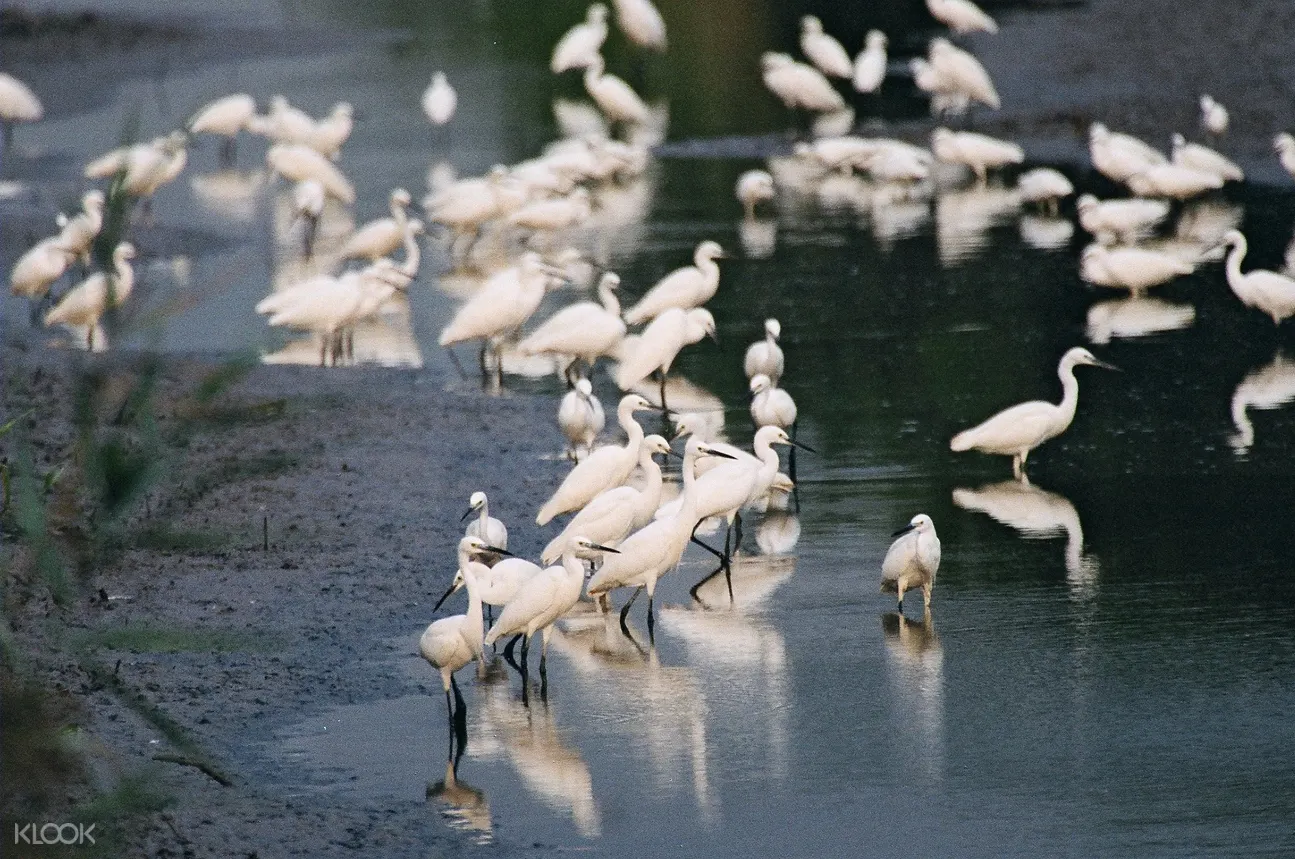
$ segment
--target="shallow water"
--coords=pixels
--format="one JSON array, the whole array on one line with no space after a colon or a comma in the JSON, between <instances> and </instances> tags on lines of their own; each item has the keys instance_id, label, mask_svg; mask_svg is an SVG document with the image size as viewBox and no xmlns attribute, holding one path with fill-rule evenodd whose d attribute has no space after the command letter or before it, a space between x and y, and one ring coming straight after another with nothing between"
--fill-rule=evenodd
<instances>
[{"instance_id":1,"label":"shallow water","mask_svg":"<svg viewBox=\"0 0 1295 859\"><path fill-rule=\"evenodd\" d=\"M697 404L725 407L729 438L748 438L740 355L769 315L781 319L801 437L821 453L799 458L799 511L751 516L730 599L719 578L688 596L712 565L697 551L659 588L656 648L649 647L638 604L631 639L595 615L572 618L554 644L545 703L504 668L475 683L464 670L469 744L454 787L443 784L446 731L438 684L415 656L373 669L407 674L411 695L308 716L269 746L287 792L331 791L381 805L432 802L475 838L593 849L601 855L836 855L848 848L936 855L1286 855L1294 849L1295 763L1289 753L1295 655L1295 458L1295 347L1289 332L1235 301L1216 262L1136 303L1080 284L1077 255L1086 239L1061 223L1025 218L1001 190L950 189L927 201L887 203L862 183L839 181L784 200L760 226L740 225L730 189L752 159L661 158L642 184L620 195L624 224L598 247L632 294L684 261L698 240L714 237L732 251L713 307L722 341L688 351L676 365ZM578 83L549 83L543 49L579 11L556 24L476 7L457 22L393 2L364 39L304 57L269 56L127 81L102 107L19 132L21 145L46 147L47 155L4 165L46 209L76 197L75 166L119 135L124 111L137 104L148 135L211 95L236 86L286 94L317 112L346 97L364 109L342 162L357 180L359 220L382 213L388 188L402 183L421 198L429 165L444 160L466 175L535 153L553 134L548 97L578 94ZM275 193L255 178L212 185L214 148L207 144L156 204L156 225L138 234L147 256L142 304L184 308L116 343L210 353L284 348L251 309L293 247L276 239ZM1081 369L1081 405L1074 426L1031 458L1032 485L1011 483L1007 461L947 452L952 433L1019 399L1059 397L1054 362L1067 347L1084 344L1124 372ZM434 252L393 331L356 341L362 358L419 366L437 383L462 386L434 339L456 304ZM919 511L934 517L945 553L929 619L912 598L904 618L875 590L889 533ZM704 73L727 88L708 110L697 94L676 95L669 137L765 134L781 117L753 91L754 73L734 82L729 57ZM1295 194L1266 185L1231 190L1179 216L1237 223L1251 239L1251 265L1278 268L1295 220ZM445 138L427 132L416 100L431 69L444 66L460 89L460 117ZM791 36L796 14L755 6L736 55ZM763 151L786 145L767 134L690 148L692 152ZM299 3L294 14L325 27L349 23L346 9ZM509 377L507 388L556 400L558 380ZM651 62L640 74L659 91L678 92L677 72ZM1045 140L1031 152L1080 152L1076 140ZM900 95L883 106L892 119L912 116L912 101ZM705 32L679 38L673 56L700 52ZM5 297L6 325L21 328L26 308ZM514 543L538 546L543 536L518 521ZM28 221L8 222L5 254ZM251 171L261 149L249 145L239 159ZM1057 12L1019 13L1034 25ZM285 358L312 361L309 344Z\"/></svg>"}]
</instances>

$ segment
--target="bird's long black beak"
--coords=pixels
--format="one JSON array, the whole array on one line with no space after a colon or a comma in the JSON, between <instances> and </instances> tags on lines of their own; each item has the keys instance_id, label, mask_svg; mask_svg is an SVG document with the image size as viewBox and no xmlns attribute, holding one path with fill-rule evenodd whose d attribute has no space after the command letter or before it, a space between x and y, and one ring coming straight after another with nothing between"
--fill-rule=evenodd
<instances>
[{"instance_id":1,"label":"bird's long black beak","mask_svg":"<svg viewBox=\"0 0 1295 859\"><path fill-rule=\"evenodd\" d=\"M474 513L476 512L476 508L471 507L460 517L460 522L465 520Z\"/></svg>"},{"instance_id":2,"label":"bird's long black beak","mask_svg":"<svg viewBox=\"0 0 1295 859\"><path fill-rule=\"evenodd\" d=\"M611 553L620 554L619 550L599 544L591 544L590 548L598 551Z\"/></svg>"},{"instance_id":3,"label":"bird's long black beak","mask_svg":"<svg viewBox=\"0 0 1295 859\"><path fill-rule=\"evenodd\" d=\"M817 454L819 452L810 446L801 442L794 440L790 440L791 445L809 452Z\"/></svg>"},{"instance_id":4,"label":"bird's long black beak","mask_svg":"<svg viewBox=\"0 0 1295 859\"><path fill-rule=\"evenodd\" d=\"M737 457L718 450L708 449L705 453L708 455L735 460L737 459Z\"/></svg>"},{"instance_id":5,"label":"bird's long black beak","mask_svg":"<svg viewBox=\"0 0 1295 859\"><path fill-rule=\"evenodd\" d=\"M457 589L453 584L440 598L435 605L433 609L434 614L441 606Z\"/></svg>"},{"instance_id":6,"label":"bird's long black beak","mask_svg":"<svg viewBox=\"0 0 1295 859\"><path fill-rule=\"evenodd\" d=\"M513 554L505 549L488 545L484 549L484 551L510 557L517 557Z\"/></svg>"},{"instance_id":7,"label":"bird's long black beak","mask_svg":"<svg viewBox=\"0 0 1295 859\"><path fill-rule=\"evenodd\" d=\"M897 537L913 530L917 527L911 523L893 532L892 536Z\"/></svg>"},{"instance_id":8,"label":"bird's long black beak","mask_svg":"<svg viewBox=\"0 0 1295 859\"><path fill-rule=\"evenodd\" d=\"M1121 368L1112 364L1100 361L1096 361L1093 365L1102 368L1119 372L1122 372Z\"/></svg>"},{"instance_id":9,"label":"bird's long black beak","mask_svg":"<svg viewBox=\"0 0 1295 859\"><path fill-rule=\"evenodd\" d=\"M718 336L717 331L713 330L708 332L707 336L711 339L717 344L720 342Z\"/></svg>"},{"instance_id":10,"label":"bird's long black beak","mask_svg":"<svg viewBox=\"0 0 1295 859\"><path fill-rule=\"evenodd\" d=\"M671 449L672 450L667 451L667 456L676 458L680 460L684 459L683 455ZM678 438L678 436L675 437Z\"/></svg>"}]
</instances>

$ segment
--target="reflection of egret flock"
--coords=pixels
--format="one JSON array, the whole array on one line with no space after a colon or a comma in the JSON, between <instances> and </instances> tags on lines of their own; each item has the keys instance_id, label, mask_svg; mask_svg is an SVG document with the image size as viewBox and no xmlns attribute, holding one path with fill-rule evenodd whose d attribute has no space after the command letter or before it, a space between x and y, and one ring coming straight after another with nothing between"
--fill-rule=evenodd
<instances>
[{"instance_id":1,"label":"reflection of egret flock","mask_svg":"<svg viewBox=\"0 0 1295 859\"><path fill-rule=\"evenodd\" d=\"M633 642L628 611L646 589L648 639L654 637L656 584L678 567L690 541L715 554L720 567L691 590L697 604L736 603L732 583L754 575L742 554L743 512L760 511L757 545L768 556L789 554L799 538L799 521L786 510L795 486L794 450L785 475L775 446L795 446L800 413L784 382L782 324L773 318L743 356L755 432L751 451L722 442L722 412L689 405L705 396L670 374L680 355L717 331L708 303L721 287L724 248L708 238L696 244L692 261L645 289L596 264L613 235L639 235L652 192L644 180L664 131L664 111L606 68L609 9L597 2L557 43L549 65L555 74L577 72L591 102L555 104L558 124L574 133L533 158L463 179L433 168L422 212L449 238L445 252L455 267L440 284L466 298L438 336L441 347L478 343L482 375L555 371L570 383L556 414L574 466L536 513L537 526L574 514L542 552L543 565L508 557L508 530L479 491L472 496L452 589L467 589L469 610L429 625L419 651L440 672L454 736L463 744L463 702L454 674L502 639L510 663L519 640L524 677L531 639L540 635L542 679L551 637L563 654L579 651L578 635L556 626L588 596L596 599L598 631L611 630L610 594L632 588L619 614L620 631ZM267 173L288 180L282 232L296 234L271 293L256 306L270 324L307 332L302 359L335 364L357 361L356 330L387 318L408 320L406 292L418 278L424 222L409 215L413 196L401 187L389 192L389 214L354 226L355 187L339 163L357 115L345 101L317 119L275 95L262 115L252 95L237 93L212 101L179 130L113 150L85 166L86 179L112 179L108 191L89 190L78 213L59 216L57 233L36 243L12 267L11 290L40 306L76 262L105 266L66 290L40 318L70 328L90 351L106 348L103 319L133 296L135 246L119 234L97 257L93 251L113 208L150 198L185 169L191 135L220 137L222 161L232 165L240 133L265 137ZM1051 167L1021 168L1027 153L1015 142L941 125L923 147L908 141L851 134L855 117L842 92L876 93L891 74L886 34L873 29L854 58L815 16L803 18L798 43L806 60L768 51L753 72L788 110L812 114L817 136L741 175L734 191L744 214L739 233L750 257L766 258L776 247L778 225L760 210L811 201L858 209L885 245L935 216L940 259L958 265L983 248L988 231L1025 207L1021 235L1040 247L1065 247L1075 228L1060 206L1076 192L1070 177ZM1175 133L1169 154L1096 121L1087 130L1092 167L1133 196L1102 200L1084 193L1073 203L1077 224L1094 239L1079 255L1078 274L1089 284L1127 291L1128 297L1095 304L1087 315L1088 338L1095 343L1181 329L1194 323L1194 307L1146 297L1147 290L1192 274L1227 248L1224 278L1237 299L1280 323L1295 314L1295 279L1281 271L1241 270L1248 246L1235 210L1201 198L1245 176L1223 153ZM1079 402L1076 366L1111 367L1078 346L1060 358L1061 401L1020 403L951 438L950 449L1011 456L1016 481L955 492L958 507L981 511L1027 534L1067 533L1067 571L1082 580L1083 532L1068 500L1030 485L1024 469L1031 451L1069 428ZM931 517L919 513L898 533L882 565L881 587L888 592L922 591L926 618L886 626L900 669L939 676L939 648L928 613L942 551ZM975 55L938 35L907 68L941 120L1002 105L994 81ZM1280 355L1239 383L1231 405L1238 452L1255 444L1248 409L1270 409L1295 399L1292 365ZM630 43L664 51L666 25L650 0L614 0L616 23ZM0 73L0 118L7 145L14 123L40 120L40 100L17 79ZM998 32L998 24L970 0L926 0L932 16L956 33ZM673 453L666 437L645 432L640 415L668 411L686 442L677 498L655 457ZM615 408L624 443L596 445L607 418L591 383L600 362L616 364L607 374L624 395ZM440 128L468 105L438 70L421 97L428 122ZM215 203L259 192L265 176L233 174L230 185L193 180L197 195ZM530 321L551 294L594 281L597 300L571 302L534 327ZM704 615L671 609L669 624L699 647L715 647ZM1200 97L1200 126L1216 143L1230 127L1227 108L1206 94ZM484 807L480 794L457 784L452 764L436 795ZM1280 164L1295 177L1295 138L1283 133L1273 141ZM583 830L598 831L597 809L583 798L569 801ZM722 550L703 542L707 519L725 528ZM487 632L483 607L500 609ZM658 664L646 673L667 692ZM1153 239L1174 214L1174 233Z\"/></svg>"}]
</instances>

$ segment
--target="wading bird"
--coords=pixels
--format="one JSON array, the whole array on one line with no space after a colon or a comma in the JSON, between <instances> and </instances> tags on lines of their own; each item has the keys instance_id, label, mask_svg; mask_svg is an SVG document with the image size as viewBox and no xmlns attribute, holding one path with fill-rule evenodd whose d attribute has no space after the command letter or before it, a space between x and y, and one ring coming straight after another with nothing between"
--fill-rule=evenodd
<instances>
[{"instance_id":1,"label":"wading bird","mask_svg":"<svg viewBox=\"0 0 1295 859\"><path fill-rule=\"evenodd\" d=\"M919 587L923 593L925 607L930 608L931 595L941 558L941 545L931 518L925 514L918 514L904 527L895 532L896 539L888 550L882 565L881 592L897 592L898 610L903 611L903 596L906 590Z\"/></svg>"}]
</instances>

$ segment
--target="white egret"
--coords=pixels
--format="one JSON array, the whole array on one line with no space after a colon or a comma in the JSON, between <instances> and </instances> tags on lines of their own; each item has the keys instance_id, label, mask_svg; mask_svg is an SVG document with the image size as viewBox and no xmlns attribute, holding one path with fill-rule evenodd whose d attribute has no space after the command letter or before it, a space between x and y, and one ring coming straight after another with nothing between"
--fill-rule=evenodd
<instances>
[{"instance_id":1,"label":"white egret","mask_svg":"<svg viewBox=\"0 0 1295 859\"><path fill-rule=\"evenodd\" d=\"M695 308L686 311L679 308L672 308L658 315L639 336L631 353L622 360L615 372L615 381L621 390L628 390L654 372L659 372L662 404L665 409L665 385L671 365L684 346L693 344L708 336L717 340L714 317L705 308Z\"/></svg>"},{"instance_id":2,"label":"white egret","mask_svg":"<svg viewBox=\"0 0 1295 859\"><path fill-rule=\"evenodd\" d=\"M1182 134L1176 133L1172 136L1172 164L1216 175L1226 181L1244 181L1244 172L1236 163L1211 148L1196 143L1188 143Z\"/></svg>"},{"instance_id":3,"label":"white egret","mask_svg":"<svg viewBox=\"0 0 1295 859\"><path fill-rule=\"evenodd\" d=\"M846 107L844 100L823 74L813 67L796 61L785 53L765 52L761 58L762 79L766 86L789 109L799 109L819 113L830 113L842 110Z\"/></svg>"},{"instance_id":4,"label":"white egret","mask_svg":"<svg viewBox=\"0 0 1295 859\"><path fill-rule=\"evenodd\" d=\"M925 514L918 514L904 527L893 533L898 538L892 543L882 563L881 592L897 592L898 609L902 612L904 591L915 587L923 590L924 606L929 608L931 595L941 558L941 545L931 518Z\"/></svg>"},{"instance_id":5,"label":"white egret","mask_svg":"<svg viewBox=\"0 0 1295 859\"><path fill-rule=\"evenodd\" d=\"M445 126L454 115L457 104L457 95L455 90L449 83L443 71L437 71L433 75L430 83L422 95L421 102L424 113L432 124L438 126Z\"/></svg>"},{"instance_id":6,"label":"white egret","mask_svg":"<svg viewBox=\"0 0 1295 859\"><path fill-rule=\"evenodd\" d=\"M694 265L682 267L669 273L647 292L635 305L625 312L625 320L631 325L650 321L671 308L689 309L703 305L712 298L718 289L720 272L716 259L725 257L723 249L715 241L705 240L698 245L694 253Z\"/></svg>"},{"instance_id":7,"label":"white egret","mask_svg":"<svg viewBox=\"0 0 1295 859\"><path fill-rule=\"evenodd\" d=\"M605 272L599 282L598 293L601 304L589 301L575 303L558 311L518 344L518 350L525 354L549 354L569 356L578 361L583 360L591 371L598 357L612 353L625 335L626 327L620 316L620 306L615 294L620 282L619 276L612 272Z\"/></svg>"},{"instance_id":8,"label":"white egret","mask_svg":"<svg viewBox=\"0 0 1295 859\"><path fill-rule=\"evenodd\" d=\"M12 294L34 300L42 298L49 292L50 286L64 276L76 255L61 243L61 236L55 236L40 241L22 255L13 266L10 275L10 287Z\"/></svg>"},{"instance_id":9,"label":"white egret","mask_svg":"<svg viewBox=\"0 0 1295 859\"><path fill-rule=\"evenodd\" d=\"M45 314L44 325L62 324L87 327L87 349L94 350L94 332L105 312L122 304L132 292L135 280L134 271L129 261L135 257L135 247L127 242L121 242L113 252L113 273L97 272L71 289Z\"/></svg>"},{"instance_id":10,"label":"white egret","mask_svg":"<svg viewBox=\"0 0 1295 859\"><path fill-rule=\"evenodd\" d=\"M275 143L304 144L315 131L315 121L307 113L291 105L286 97L279 95L273 95L270 100L268 112L264 115L255 117L249 122L249 131L264 136Z\"/></svg>"},{"instance_id":11,"label":"white egret","mask_svg":"<svg viewBox=\"0 0 1295 859\"><path fill-rule=\"evenodd\" d=\"M542 526L558 515L580 509L604 490L625 484L639 460L639 451L644 435L643 427L633 418L636 412L655 408L642 395L628 394L620 400L617 412L618 422L627 437L626 444L603 446L593 451L569 473L551 497L546 501L537 514L536 523Z\"/></svg>"},{"instance_id":12,"label":"white egret","mask_svg":"<svg viewBox=\"0 0 1295 859\"><path fill-rule=\"evenodd\" d=\"M294 220L300 217L306 224L303 240L304 254L307 260L311 258L315 239L326 202L326 192L323 184L313 178L294 182L292 193Z\"/></svg>"},{"instance_id":13,"label":"white egret","mask_svg":"<svg viewBox=\"0 0 1295 859\"><path fill-rule=\"evenodd\" d=\"M869 31L865 38L864 47L854 60L852 82L855 90L862 93L873 93L879 89L885 77L888 59L887 54L888 39L884 33L875 29Z\"/></svg>"},{"instance_id":14,"label":"white egret","mask_svg":"<svg viewBox=\"0 0 1295 859\"><path fill-rule=\"evenodd\" d=\"M425 197L422 205L431 221L449 227L455 234L454 247L462 236L474 236L485 223L524 203L524 198L512 200L513 192L508 186L508 169L496 164L485 177L475 177L457 181Z\"/></svg>"},{"instance_id":15,"label":"white egret","mask_svg":"<svg viewBox=\"0 0 1295 859\"><path fill-rule=\"evenodd\" d=\"M227 165L234 161L236 138L239 132L249 129L256 114L256 103L252 97L244 92L225 96L207 104L196 112L188 124L187 129L190 134L204 133L217 135L223 138L221 149L221 161Z\"/></svg>"},{"instance_id":16,"label":"white egret","mask_svg":"<svg viewBox=\"0 0 1295 859\"><path fill-rule=\"evenodd\" d=\"M477 514L476 518L469 522L464 533L467 536L480 538L492 545L504 549L508 549L508 530L504 523L497 518L490 516L488 499L485 492L476 491L470 496L469 506L460 521L467 519L474 514Z\"/></svg>"},{"instance_id":17,"label":"white egret","mask_svg":"<svg viewBox=\"0 0 1295 859\"><path fill-rule=\"evenodd\" d=\"M581 535L576 535L562 554L561 567L550 567L524 583L513 598L504 607L499 617L484 638L485 644L493 644L501 637L522 635L522 667L526 665L529 642L537 632L542 635L542 654L539 668L541 675L545 675L547 650L553 624L574 607L579 600L586 574L580 558L594 558L600 553L618 553L616 549L601 545ZM511 641L505 654L510 655L512 647Z\"/></svg>"},{"instance_id":18,"label":"white egret","mask_svg":"<svg viewBox=\"0 0 1295 859\"><path fill-rule=\"evenodd\" d=\"M617 23L621 30L630 41L640 46L663 52L667 46L667 37L665 23L658 9L650 0L612 0L617 14Z\"/></svg>"},{"instance_id":19,"label":"white egret","mask_svg":"<svg viewBox=\"0 0 1295 859\"><path fill-rule=\"evenodd\" d=\"M1089 141L1090 155L1095 169L1113 181L1124 184L1133 176L1142 173L1154 166L1166 164L1167 160L1163 154L1139 139L1126 134L1111 132L1103 123L1093 123L1089 130Z\"/></svg>"},{"instance_id":20,"label":"white egret","mask_svg":"<svg viewBox=\"0 0 1295 859\"><path fill-rule=\"evenodd\" d=\"M1127 289L1135 295L1140 295L1148 288L1163 284L1177 277L1189 274L1194 270L1194 265L1171 253L1147 248L1119 246L1111 247L1096 242L1086 246L1081 255L1081 278L1096 285Z\"/></svg>"},{"instance_id":21,"label":"white egret","mask_svg":"<svg viewBox=\"0 0 1295 859\"><path fill-rule=\"evenodd\" d=\"M773 200L775 196L775 187L772 175L766 171L757 169L744 172L739 176L735 189L736 196L743 206L745 217L754 220L756 207L759 203Z\"/></svg>"},{"instance_id":22,"label":"white egret","mask_svg":"<svg viewBox=\"0 0 1295 859\"><path fill-rule=\"evenodd\" d=\"M43 107L39 99L26 84L9 74L0 72L0 133L4 148L8 149L12 140L12 127L14 123L40 121L43 117Z\"/></svg>"},{"instance_id":23,"label":"white egret","mask_svg":"<svg viewBox=\"0 0 1295 859\"><path fill-rule=\"evenodd\" d=\"M1295 136L1284 132L1277 135L1274 140L1274 147L1279 156L1280 163L1285 171L1295 178Z\"/></svg>"},{"instance_id":24,"label":"white egret","mask_svg":"<svg viewBox=\"0 0 1295 859\"><path fill-rule=\"evenodd\" d=\"M937 159L946 163L966 166L974 172L980 185L986 184L988 170L1023 162L1025 153L1018 144L971 132L955 132L945 128L937 128L931 134L932 150Z\"/></svg>"},{"instance_id":25,"label":"white egret","mask_svg":"<svg viewBox=\"0 0 1295 859\"><path fill-rule=\"evenodd\" d=\"M558 413L558 423L567 439L572 458L578 460L582 453L587 453L592 450L594 440L602 430L605 423L604 410L600 402L592 392L592 386L588 378L577 379L575 386L561 400Z\"/></svg>"},{"instance_id":26,"label":"white egret","mask_svg":"<svg viewBox=\"0 0 1295 859\"><path fill-rule=\"evenodd\" d=\"M82 211L71 217L60 214L56 221L61 231L57 238L58 244L69 252L82 260L83 265L88 264L93 244L102 229L105 203L105 196L102 191L95 189L85 193L82 198Z\"/></svg>"},{"instance_id":27,"label":"white egret","mask_svg":"<svg viewBox=\"0 0 1295 859\"><path fill-rule=\"evenodd\" d=\"M620 486L605 490L596 496L575 515L559 535L549 542L541 554L541 560L546 564L555 563L578 534L603 544L617 546L632 530L642 527L651 521L659 505L662 493L663 481L661 470L653 457L658 454L670 455L670 444L660 435L652 434L645 436L640 447L638 464L646 477L642 487Z\"/></svg>"},{"instance_id":28,"label":"white egret","mask_svg":"<svg viewBox=\"0 0 1295 859\"><path fill-rule=\"evenodd\" d=\"M262 300L256 307L258 313L269 314L268 324L273 327L287 327L314 332L321 337L320 366L326 366L330 353L334 367L343 355L344 332L352 325L373 312L395 293L396 287L383 269L391 265L388 260L385 267L380 264L358 271L347 272L338 277L321 275Z\"/></svg>"},{"instance_id":29,"label":"white egret","mask_svg":"<svg viewBox=\"0 0 1295 859\"><path fill-rule=\"evenodd\" d=\"M118 148L92 161L84 170L85 178L107 178L123 173L122 189L133 197L144 199L145 205L159 188L175 179L187 163L186 132L175 131L147 142Z\"/></svg>"},{"instance_id":30,"label":"white egret","mask_svg":"<svg viewBox=\"0 0 1295 859\"><path fill-rule=\"evenodd\" d=\"M345 240L339 252L339 259L365 258L375 260L396 251L403 244L408 216L407 209L411 202L411 195L403 187L392 190L389 199L390 216L369 221L358 228Z\"/></svg>"},{"instance_id":31,"label":"white egret","mask_svg":"<svg viewBox=\"0 0 1295 859\"><path fill-rule=\"evenodd\" d=\"M1084 194L1077 199L1077 207L1080 225L1098 241L1104 244L1119 243L1129 243L1146 234L1170 212L1170 203L1160 200L1122 199L1101 201L1091 194Z\"/></svg>"},{"instance_id":32,"label":"white egret","mask_svg":"<svg viewBox=\"0 0 1295 859\"><path fill-rule=\"evenodd\" d=\"M589 65L600 52L608 34L606 5L595 2L588 7L585 20L569 29L562 37L554 48L550 65L551 70L555 75L571 69L583 68Z\"/></svg>"},{"instance_id":33,"label":"white egret","mask_svg":"<svg viewBox=\"0 0 1295 859\"><path fill-rule=\"evenodd\" d=\"M1223 177L1218 174L1175 164L1157 164L1149 167L1143 171L1128 178L1127 183L1134 194L1143 197L1164 197L1179 200L1185 200L1222 187L1225 181Z\"/></svg>"},{"instance_id":34,"label":"white egret","mask_svg":"<svg viewBox=\"0 0 1295 859\"><path fill-rule=\"evenodd\" d=\"M797 407L791 395L785 390L777 387L770 377L762 373L758 373L750 379L749 387L752 394L750 412L756 427L775 426L785 429L794 428L797 417Z\"/></svg>"},{"instance_id":35,"label":"white egret","mask_svg":"<svg viewBox=\"0 0 1295 859\"><path fill-rule=\"evenodd\" d=\"M931 95L930 107L932 115L938 116L949 115L959 115L966 112L970 105L970 97L939 71L925 57L914 57L908 63L914 82L918 89Z\"/></svg>"},{"instance_id":36,"label":"white egret","mask_svg":"<svg viewBox=\"0 0 1295 859\"><path fill-rule=\"evenodd\" d=\"M353 129L353 108L350 103L341 102L336 104L328 116L314 123L310 133L302 142L329 159L335 161L340 154L341 147L349 137Z\"/></svg>"},{"instance_id":37,"label":"white egret","mask_svg":"<svg viewBox=\"0 0 1295 859\"><path fill-rule=\"evenodd\" d=\"M1224 106L1206 93L1200 97L1199 102L1201 113L1201 124L1211 135L1220 136L1228 131L1229 121L1229 112Z\"/></svg>"},{"instance_id":38,"label":"white egret","mask_svg":"<svg viewBox=\"0 0 1295 859\"><path fill-rule=\"evenodd\" d=\"M468 591L469 605L467 612L435 621L427 627L420 638L419 649L421 654L440 674L446 698L447 712L453 733L455 705L451 701L451 688L458 707L462 708L463 700L453 676L456 671L478 658L483 649L482 636L483 623L482 606L476 578L472 571L470 561L473 554L496 551L498 547L493 547L476 537L465 537L460 540L458 548L458 575L462 575Z\"/></svg>"},{"instance_id":39,"label":"white egret","mask_svg":"<svg viewBox=\"0 0 1295 859\"><path fill-rule=\"evenodd\" d=\"M275 143L266 151L266 163L271 170L289 180L298 182L312 180L319 182L329 195L343 203L349 205L355 202L355 190L349 179L331 162L317 151L304 144Z\"/></svg>"},{"instance_id":40,"label":"white egret","mask_svg":"<svg viewBox=\"0 0 1295 859\"><path fill-rule=\"evenodd\" d=\"M555 231L570 228L582 224L589 219L592 213L592 204L589 190L584 187L578 187L570 195L531 202L511 213L508 218L509 223L522 229L534 231Z\"/></svg>"},{"instance_id":41,"label":"white egret","mask_svg":"<svg viewBox=\"0 0 1295 859\"><path fill-rule=\"evenodd\" d=\"M599 53L594 56L584 72L584 83L586 90L597 106L612 123L617 122L642 125L650 119L650 113L646 105L636 92L624 81L618 77L605 73L605 61Z\"/></svg>"},{"instance_id":42,"label":"white egret","mask_svg":"<svg viewBox=\"0 0 1295 859\"><path fill-rule=\"evenodd\" d=\"M848 53L838 40L824 32L821 20L812 14L801 17L800 45L807 58L825 75L848 79L853 76L853 64Z\"/></svg>"},{"instance_id":43,"label":"white egret","mask_svg":"<svg viewBox=\"0 0 1295 859\"><path fill-rule=\"evenodd\" d=\"M1022 202L1039 206L1053 214L1057 214L1059 201L1074 193L1074 186L1063 173L1051 168L1035 168L1021 174L1017 180L1017 191Z\"/></svg>"},{"instance_id":44,"label":"white egret","mask_svg":"<svg viewBox=\"0 0 1295 859\"><path fill-rule=\"evenodd\" d=\"M1000 99L992 80L985 68L975 56L957 47L944 37L935 37L929 43L927 60L932 70L941 82L940 91L960 96L972 102L979 102L996 111L1001 105Z\"/></svg>"},{"instance_id":45,"label":"white egret","mask_svg":"<svg viewBox=\"0 0 1295 859\"><path fill-rule=\"evenodd\" d=\"M526 252L517 264L493 274L475 295L458 310L451 321L442 331L438 339L439 345L447 347L470 340L482 340L482 364L484 369L487 350L521 328L539 306L546 292L555 282L558 271L544 263L538 253Z\"/></svg>"},{"instance_id":46,"label":"white egret","mask_svg":"<svg viewBox=\"0 0 1295 859\"><path fill-rule=\"evenodd\" d=\"M1231 230L1224 237L1224 244L1230 248L1226 263L1226 276L1229 287L1245 305L1257 308L1271 317L1275 325L1295 314L1295 279L1273 271L1258 269L1242 274L1241 263L1248 250L1247 238L1239 231Z\"/></svg>"},{"instance_id":47,"label":"white egret","mask_svg":"<svg viewBox=\"0 0 1295 859\"><path fill-rule=\"evenodd\" d=\"M716 451L695 436L687 442L682 469L683 489L679 505L672 515L656 519L624 540L614 557L606 559L603 565L591 578L587 587L588 596L596 598L617 588L631 586L639 588L620 612L622 628L626 630L626 619L629 609L640 590L646 589L648 593L648 625L650 634L654 628L653 601L655 586L659 577L675 567L680 561L699 519L696 508L694 465L699 457L710 455L731 458L729 454Z\"/></svg>"},{"instance_id":48,"label":"white egret","mask_svg":"<svg viewBox=\"0 0 1295 859\"><path fill-rule=\"evenodd\" d=\"M998 33L998 26L994 19L986 13L976 4L970 0L926 0L926 5L932 16L955 32L961 34L976 32Z\"/></svg>"},{"instance_id":49,"label":"white egret","mask_svg":"<svg viewBox=\"0 0 1295 859\"><path fill-rule=\"evenodd\" d=\"M784 354L778 343L781 332L779 320L770 318L764 322L765 338L749 346L745 354L743 366L746 377L750 379L759 374L765 375L775 386L784 371Z\"/></svg>"},{"instance_id":50,"label":"white egret","mask_svg":"<svg viewBox=\"0 0 1295 859\"><path fill-rule=\"evenodd\" d=\"M1058 374L1063 386L1063 399L1059 405L1044 401L1030 401L1013 406L1000 412L977 426L957 434L950 443L950 450L960 452L974 449L985 453L1012 456L1014 476L1023 480L1026 459L1033 449L1064 432L1073 421L1078 399L1078 382L1074 374L1075 366L1088 365L1114 370L1118 368L1099 360L1083 347L1074 347L1066 352L1059 362Z\"/></svg>"}]
</instances>

